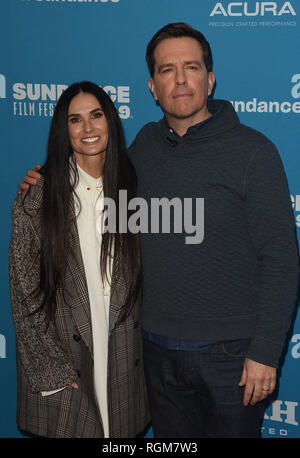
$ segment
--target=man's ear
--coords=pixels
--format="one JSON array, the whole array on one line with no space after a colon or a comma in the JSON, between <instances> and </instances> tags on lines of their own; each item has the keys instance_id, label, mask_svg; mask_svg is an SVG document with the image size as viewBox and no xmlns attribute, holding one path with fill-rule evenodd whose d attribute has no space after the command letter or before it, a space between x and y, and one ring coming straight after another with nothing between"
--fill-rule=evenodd
<instances>
[{"instance_id":1,"label":"man's ear","mask_svg":"<svg viewBox=\"0 0 300 458\"><path fill-rule=\"evenodd\" d=\"M156 101L158 100L155 92L155 87L154 83L153 78L150 78L148 81L148 86L153 96Z\"/></svg>"},{"instance_id":2,"label":"man's ear","mask_svg":"<svg viewBox=\"0 0 300 458\"><path fill-rule=\"evenodd\" d=\"M215 82L215 76L213 72L209 72L208 77L208 95L212 95L210 94L212 93Z\"/></svg>"}]
</instances>

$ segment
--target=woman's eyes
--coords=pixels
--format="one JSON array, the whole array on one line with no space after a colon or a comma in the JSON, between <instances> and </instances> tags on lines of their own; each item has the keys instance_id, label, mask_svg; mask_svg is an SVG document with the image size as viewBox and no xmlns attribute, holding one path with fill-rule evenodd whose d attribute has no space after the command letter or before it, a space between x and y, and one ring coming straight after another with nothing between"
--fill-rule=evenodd
<instances>
[{"instance_id":1,"label":"woman's eyes","mask_svg":"<svg viewBox=\"0 0 300 458\"><path fill-rule=\"evenodd\" d=\"M104 114L103 112L99 110L100 111L94 112L91 115L91 119L98 119L105 115ZM69 117L69 122L73 124L74 124L81 121L81 118L79 117L71 117L70 119Z\"/></svg>"},{"instance_id":2,"label":"woman's eyes","mask_svg":"<svg viewBox=\"0 0 300 458\"><path fill-rule=\"evenodd\" d=\"M93 113L92 118L99 118L103 116L103 112L101 111L96 111L98 112Z\"/></svg>"},{"instance_id":3,"label":"woman's eyes","mask_svg":"<svg viewBox=\"0 0 300 458\"><path fill-rule=\"evenodd\" d=\"M73 124L77 122L79 122L79 118L77 117L71 117L73 118L69 118L69 122Z\"/></svg>"}]
</instances>

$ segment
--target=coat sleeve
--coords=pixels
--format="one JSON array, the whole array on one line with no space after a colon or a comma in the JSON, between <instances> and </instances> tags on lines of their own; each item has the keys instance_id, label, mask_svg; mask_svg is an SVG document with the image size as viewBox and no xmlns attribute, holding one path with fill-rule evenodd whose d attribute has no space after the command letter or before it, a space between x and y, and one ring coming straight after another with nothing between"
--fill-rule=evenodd
<instances>
[{"instance_id":1,"label":"coat sleeve","mask_svg":"<svg viewBox=\"0 0 300 458\"><path fill-rule=\"evenodd\" d=\"M27 380L33 392L48 391L57 389L69 385L76 380L77 374L73 367L72 362L57 334L55 326L51 321L47 327L45 312L40 310L35 313L31 313L39 309L41 302L33 293L39 284L39 245L34 235L30 222L30 218L24 211L21 198L15 200L13 207L13 224L9 255L9 270L11 303L16 335L18 363Z\"/></svg>"},{"instance_id":2,"label":"coat sleeve","mask_svg":"<svg viewBox=\"0 0 300 458\"><path fill-rule=\"evenodd\" d=\"M281 160L276 148L271 142L267 142L253 156L248 168L245 197L247 222L250 239L261 268L258 310L256 330L247 356L252 360L277 368L291 323L297 297L298 279L299 272L298 267L299 259L295 226L289 190L285 174Z\"/></svg>"}]
</instances>

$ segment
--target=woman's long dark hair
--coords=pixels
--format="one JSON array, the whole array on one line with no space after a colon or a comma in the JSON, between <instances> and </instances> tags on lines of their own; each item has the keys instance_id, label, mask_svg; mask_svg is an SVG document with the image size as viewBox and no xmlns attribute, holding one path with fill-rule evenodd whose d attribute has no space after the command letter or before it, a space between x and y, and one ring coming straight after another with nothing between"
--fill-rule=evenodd
<instances>
[{"instance_id":1,"label":"woman's long dark hair","mask_svg":"<svg viewBox=\"0 0 300 458\"><path fill-rule=\"evenodd\" d=\"M97 98L104 112L108 127L108 142L103 174L103 184L104 196L113 199L116 205L116 213L117 219L119 214L119 189L127 190L128 200L134 197L136 193L136 177L135 172L126 154L124 134L120 119L114 104L106 92L94 83L84 81L80 83L73 84L64 91L57 103L50 129L46 162L41 171L44 177L43 202L41 216L41 234L40 277L39 292L43 298L42 306L45 310L49 320L54 319L56 307L56 293L59 288L64 289L67 261L71 249L69 244L71 224L75 223L71 221L71 207L74 197L74 188L78 179L78 173L73 153L69 139L68 126L68 110L72 99L81 92L92 94ZM127 233L113 233L107 232L102 234L101 256L99 261L102 279L106 278L107 269L113 254L113 280L121 279L122 283L126 287L125 299L121 316L126 318L139 293L141 280L141 264L139 238L137 234Z\"/></svg>"}]
</instances>

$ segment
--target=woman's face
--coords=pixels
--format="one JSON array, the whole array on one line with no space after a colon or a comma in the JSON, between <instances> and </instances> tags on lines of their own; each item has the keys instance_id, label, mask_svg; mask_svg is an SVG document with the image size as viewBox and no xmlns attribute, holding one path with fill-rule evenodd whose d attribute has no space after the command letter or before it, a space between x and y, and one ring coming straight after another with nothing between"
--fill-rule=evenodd
<instances>
[{"instance_id":1,"label":"woman's face","mask_svg":"<svg viewBox=\"0 0 300 458\"><path fill-rule=\"evenodd\" d=\"M108 138L108 126L104 112L99 102L95 96L89 93L81 92L71 100L68 112L68 122L69 138L75 157L78 155L91 156L102 155L106 153Z\"/></svg>"}]
</instances>

